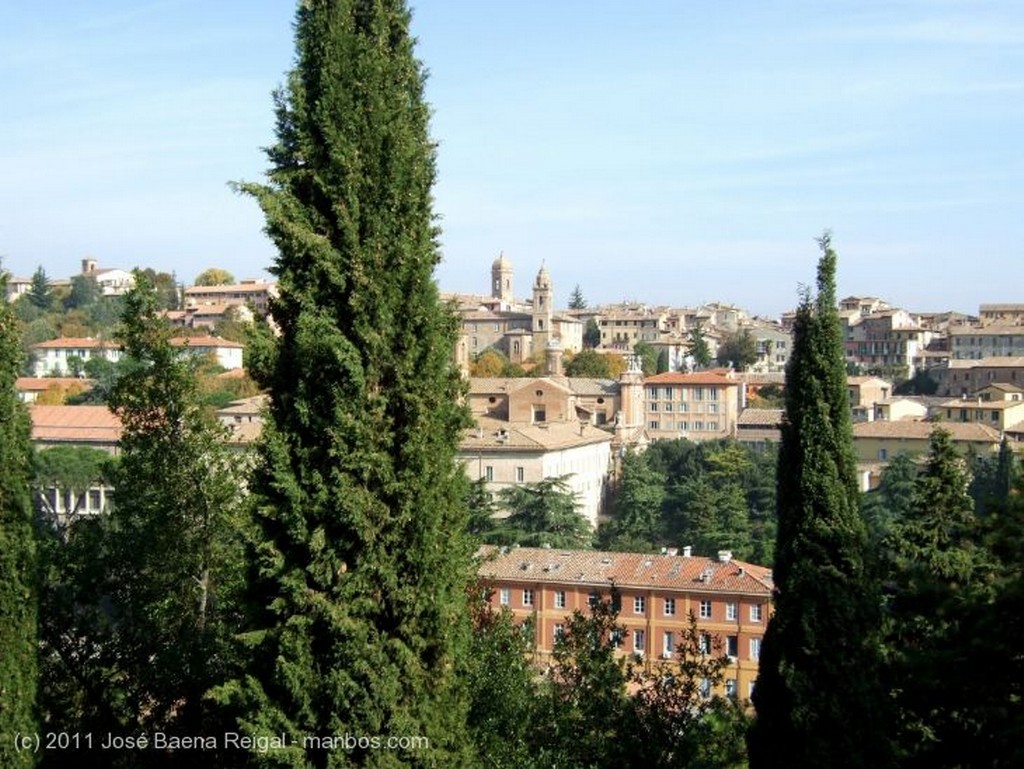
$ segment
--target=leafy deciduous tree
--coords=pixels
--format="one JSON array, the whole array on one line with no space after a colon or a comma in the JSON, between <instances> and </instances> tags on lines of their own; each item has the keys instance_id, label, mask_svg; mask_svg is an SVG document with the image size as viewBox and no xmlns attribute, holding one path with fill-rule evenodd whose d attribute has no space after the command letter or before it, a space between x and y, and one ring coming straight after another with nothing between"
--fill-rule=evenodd
<instances>
[{"instance_id":1,"label":"leafy deciduous tree","mask_svg":"<svg viewBox=\"0 0 1024 769\"><path fill-rule=\"evenodd\" d=\"M204 287L235 284L235 277L229 271L219 268L208 268L196 276L194 286Z\"/></svg>"}]
</instances>

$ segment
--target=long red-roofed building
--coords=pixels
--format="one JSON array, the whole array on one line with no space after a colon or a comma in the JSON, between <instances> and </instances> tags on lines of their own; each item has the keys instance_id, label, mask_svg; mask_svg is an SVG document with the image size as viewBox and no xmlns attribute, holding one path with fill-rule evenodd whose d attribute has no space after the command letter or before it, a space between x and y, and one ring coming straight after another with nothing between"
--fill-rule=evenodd
<instances>
[{"instance_id":1,"label":"long red-roofed building","mask_svg":"<svg viewBox=\"0 0 1024 769\"><path fill-rule=\"evenodd\" d=\"M544 548L485 548L481 551L479 574L495 608L508 607L518 621L533 621L535 650L539 661L551 654L556 639L575 610L586 613L594 596L608 598L613 584L622 600L618 621L626 630L620 646L623 654L636 654L648 659L678 659L676 649L693 613L700 633L708 640L717 638L731 662L725 670L725 693L748 699L756 680L762 639L771 611L773 583L771 569L735 560L727 550L714 557L694 556L687 547L681 554L672 549L663 554L650 554Z\"/></svg>"}]
</instances>

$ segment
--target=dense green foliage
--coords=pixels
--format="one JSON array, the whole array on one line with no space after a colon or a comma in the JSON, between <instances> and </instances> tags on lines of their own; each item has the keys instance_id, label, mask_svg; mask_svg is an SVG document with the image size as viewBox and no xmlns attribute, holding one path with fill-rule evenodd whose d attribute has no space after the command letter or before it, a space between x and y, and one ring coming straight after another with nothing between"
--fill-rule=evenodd
<instances>
[{"instance_id":1,"label":"dense green foliage","mask_svg":"<svg viewBox=\"0 0 1024 769\"><path fill-rule=\"evenodd\" d=\"M655 551L661 547L691 545L696 553L713 555L720 549L729 549L738 559L771 565L775 540L775 487L773 482L776 460L775 450L757 452L731 440L696 443L680 440L654 442L644 453L623 457L621 477L613 494L612 517L599 529L599 543L602 548L617 550Z\"/></svg>"},{"instance_id":2,"label":"dense green foliage","mask_svg":"<svg viewBox=\"0 0 1024 769\"><path fill-rule=\"evenodd\" d=\"M986 604L989 591L990 558L982 545L972 499L967 493L968 480L965 462L958 456L948 432L938 428L932 433L927 463L914 482L910 510L893 524L886 541L887 632L884 644L888 655L887 677L898 718L897 740L903 765L927 767L972 765L982 714L967 707L978 687L975 655L963 642L972 607Z\"/></svg>"},{"instance_id":3,"label":"dense green foliage","mask_svg":"<svg viewBox=\"0 0 1024 769\"><path fill-rule=\"evenodd\" d=\"M207 287L234 284L235 280L233 274L226 270L214 267L206 269L197 275L194 282L194 286Z\"/></svg>"},{"instance_id":4,"label":"dense green foliage","mask_svg":"<svg viewBox=\"0 0 1024 769\"><path fill-rule=\"evenodd\" d=\"M110 484L116 470L116 459L105 451L85 446L56 446L40 450L35 455L34 478L33 484L36 495L36 506L44 520L51 525L59 525L57 512L51 504L52 490L60 491L65 501L65 513L71 521L80 513L86 503L86 495L92 486Z\"/></svg>"},{"instance_id":5,"label":"dense green foliage","mask_svg":"<svg viewBox=\"0 0 1024 769\"><path fill-rule=\"evenodd\" d=\"M567 377L613 378L616 376L613 365L613 360L607 355L602 354L591 349L584 349L573 356L564 366L564 372Z\"/></svg>"},{"instance_id":6,"label":"dense green foliage","mask_svg":"<svg viewBox=\"0 0 1024 769\"><path fill-rule=\"evenodd\" d=\"M645 376L651 376L658 373L658 359L659 355L657 350L647 342L640 341L633 345L633 353L639 357L642 371Z\"/></svg>"},{"instance_id":7,"label":"dense green foliage","mask_svg":"<svg viewBox=\"0 0 1024 769\"><path fill-rule=\"evenodd\" d=\"M29 490L32 463L29 418L15 391L15 383L22 360L15 319L9 303L0 301L0 765L14 769L35 765L33 753L15 750L14 735L31 735L37 731L36 699L38 658L37 653L38 572L36 544ZM0 272L0 293L6 289L6 277Z\"/></svg>"},{"instance_id":8,"label":"dense green foliage","mask_svg":"<svg viewBox=\"0 0 1024 769\"><path fill-rule=\"evenodd\" d=\"M590 545L593 534L587 521L579 512L578 496L568 485L568 476L546 478L536 483L521 484L502 489L498 495L498 505L507 515L485 536L485 541L497 544L516 544L533 547L542 546L569 548L586 547Z\"/></svg>"},{"instance_id":9,"label":"dense green foliage","mask_svg":"<svg viewBox=\"0 0 1024 769\"><path fill-rule=\"evenodd\" d=\"M531 622L517 627L508 612L499 613L488 605L481 606L476 623L472 676L474 697L470 714L474 734L486 759L481 765L522 769L586 769L619 766L721 768L743 765L743 735L748 724L743 705L711 692L720 690L728 661L717 642L709 655L693 617L680 635L674 661L649 661L621 652L626 630L618 621L619 596L613 585L609 595L595 594L589 612L576 611L565 618L551 658L543 663L544 674L540 678L526 661L535 630Z\"/></svg>"},{"instance_id":10,"label":"dense green foliage","mask_svg":"<svg viewBox=\"0 0 1024 769\"><path fill-rule=\"evenodd\" d=\"M592 349L601 345L601 333L600 328L595 318L589 318L586 322L583 335L583 343L585 348Z\"/></svg>"},{"instance_id":11,"label":"dense green foliage","mask_svg":"<svg viewBox=\"0 0 1024 769\"><path fill-rule=\"evenodd\" d=\"M570 296L568 304L568 308L572 310L581 310L586 309L587 303L581 290L579 284L576 284Z\"/></svg>"},{"instance_id":12,"label":"dense green foliage","mask_svg":"<svg viewBox=\"0 0 1024 769\"><path fill-rule=\"evenodd\" d=\"M764 636L758 681L752 698L758 712L749 740L751 767L883 767L891 763L886 701L879 678L880 593L868 561L868 535L860 513L843 348L835 294L836 255L826 234L820 243L823 252L818 267L816 298L805 295L797 312L793 330L794 344L786 375L786 413L778 464L778 533L773 570L776 587L775 610Z\"/></svg>"},{"instance_id":13,"label":"dense green foliage","mask_svg":"<svg viewBox=\"0 0 1024 769\"><path fill-rule=\"evenodd\" d=\"M281 296L271 309L281 335L267 354L258 346L256 373L272 398L253 487L258 531L252 557L247 670L218 691L219 700L237 710L240 729L251 735L287 734L299 741L293 748L251 758L274 766L395 765L460 766L470 761L464 683L458 678L470 632L466 593L472 570L463 499L465 479L454 453L469 416L459 403L463 384L451 360L458 328L454 317L439 300L432 273L439 259L431 198L435 167L421 67L414 57L408 11L396 0L375 3L316 0L299 5L296 22L297 63L277 101L277 142L269 150L269 183L241 185L259 201L278 254L274 268ZM348 734L427 738L431 750L374 751L364 746L348 752L341 744L303 745L302 736Z\"/></svg>"},{"instance_id":14,"label":"dense green foliage","mask_svg":"<svg viewBox=\"0 0 1024 769\"><path fill-rule=\"evenodd\" d=\"M698 324L689 330L686 351L687 356L693 360L693 366L697 369L703 369L710 366L713 358L710 346L704 334L701 326Z\"/></svg>"},{"instance_id":15,"label":"dense green foliage","mask_svg":"<svg viewBox=\"0 0 1024 769\"><path fill-rule=\"evenodd\" d=\"M204 693L228 674L230 636L238 625L241 564L238 461L224 444L222 430L205 412L199 399L193 359L183 357L169 344L170 330L158 316L156 291L142 276L127 297L120 337L126 363L109 401L123 426L119 460L112 473L115 503L109 517L75 522L65 531L55 531L47 543L47 573L44 637L47 718L71 730L124 733L140 730L192 735L214 726ZM119 753L112 766L158 765L166 758L159 750L143 754ZM82 485L88 467L66 480Z\"/></svg>"},{"instance_id":16,"label":"dense green foliage","mask_svg":"<svg viewBox=\"0 0 1024 769\"><path fill-rule=\"evenodd\" d=\"M720 366L729 366L740 371L745 371L758 361L757 342L750 328L744 328L724 336L718 347L716 359Z\"/></svg>"}]
</instances>

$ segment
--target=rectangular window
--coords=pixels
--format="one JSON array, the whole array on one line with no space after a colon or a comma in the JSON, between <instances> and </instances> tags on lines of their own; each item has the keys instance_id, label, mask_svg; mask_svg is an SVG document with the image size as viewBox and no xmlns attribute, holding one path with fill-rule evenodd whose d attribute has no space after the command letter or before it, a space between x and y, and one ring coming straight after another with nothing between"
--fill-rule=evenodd
<instances>
[{"instance_id":1,"label":"rectangular window","mask_svg":"<svg viewBox=\"0 0 1024 769\"><path fill-rule=\"evenodd\" d=\"M703 400L704 392L702 387L694 387L692 391L693 395L693 400L699 401Z\"/></svg>"},{"instance_id":2,"label":"rectangular window","mask_svg":"<svg viewBox=\"0 0 1024 769\"><path fill-rule=\"evenodd\" d=\"M701 654L708 655L712 653L713 646L711 634L707 633L701 633L699 639L699 650Z\"/></svg>"},{"instance_id":3,"label":"rectangular window","mask_svg":"<svg viewBox=\"0 0 1024 769\"><path fill-rule=\"evenodd\" d=\"M694 424L694 430L697 431L703 431L704 429L704 423L701 421L695 421Z\"/></svg>"},{"instance_id":4,"label":"rectangular window","mask_svg":"<svg viewBox=\"0 0 1024 769\"><path fill-rule=\"evenodd\" d=\"M506 606L510 604L510 590L507 588L501 588L499 592L499 600L501 605Z\"/></svg>"},{"instance_id":5,"label":"rectangular window","mask_svg":"<svg viewBox=\"0 0 1024 769\"><path fill-rule=\"evenodd\" d=\"M554 598L555 608L564 609L566 606L566 595L565 591L555 591Z\"/></svg>"},{"instance_id":6,"label":"rectangular window","mask_svg":"<svg viewBox=\"0 0 1024 769\"><path fill-rule=\"evenodd\" d=\"M522 599L523 597L523 606L533 606L534 602L534 591L531 589L524 589Z\"/></svg>"},{"instance_id":7,"label":"rectangular window","mask_svg":"<svg viewBox=\"0 0 1024 769\"><path fill-rule=\"evenodd\" d=\"M659 405L657 402L653 402L649 404L649 411L653 412L657 412L659 409Z\"/></svg>"},{"instance_id":8,"label":"rectangular window","mask_svg":"<svg viewBox=\"0 0 1024 769\"><path fill-rule=\"evenodd\" d=\"M685 403L681 403L680 402L678 411L686 413L688 410L688 405Z\"/></svg>"},{"instance_id":9,"label":"rectangular window","mask_svg":"<svg viewBox=\"0 0 1024 769\"><path fill-rule=\"evenodd\" d=\"M725 680L725 692L727 697L734 700L738 694L737 679L730 678Z\"/></svg>"},{"instance_id":10,"label":"rectangular window","mask_svg":"<svg viewBox=\"0 0 1024 769\"><path fill-rule=\"evenodd\" d=\"M666 659L671 659L675 650L674 632L665 632L663 638L663 649L662 656Z\"/></svg>"},{"instance_id":11,"label":"rectangular window","mask_svg":"<svg viewBox=\"0 0 1024 769\"><path fill-rule=\"evenodd\" d=\"M648 393L649 398L653 400L658 398L658 387L650 387Z\"/></svg>"},{"instance_id":12,"label":"rectangular window","mask_svg":"<svg viewBox=\"0 0 1024 769\"><path fill-rule=\"evenodd\" d=\"M710 401L718 401L718 388L714 387L709 387L706 391L706 399Z\"/></svg>"},{"instance_id":13,"label":"rectangular window","mask_svg":"<svg viewBox=\"0 0 1024 769\"><path fill-rule=\"evenodd\" d=\"M674 616L676 612L676 603L674 598L664 598L664 616Z\"/></svg>"},{"instance_id":14,"label":"rectangular window","mask_svg":"<svg viewBox=\"0 0 1024 769\"><path fill-rule=\"evenodd\" d=\"M658 420L651 420L649 423L649 429L656 430L658 430L660 424Z\"/></svg>"},{"instance_id":15,"label":"rectangular window","mask_svg":"<svg viewBox=\"0 0 1024 769\"><path fill-rule=\"evenodd\" d=\"M639 597L634 597L634 613L642 616L645 612L645 598L641 596Z\"/></svg>"},{"instance_id":16,"label":"rectangular window","mask_svg":"<svg viewBox=\"0 0 1024 769\"><path fill-rule=\"evenodd\" d=\"M716 403L712 403L707 405L707 412L710 413L717 413L718 411L718 406Z\"/></svg>"},{"instance_id":17,"label":"rectangular window","mask_svg":"<svg viewBox=\"0 0 1024 769\"><path fill-rule=\"evenodd\" d=\"M726 636L726 653L729 657L738 658L738 636L734 635Z\"/></svg>"},{"instance_id":18,"label":"rectangular window","mask_svg":"<svg viewBox=\"0 0 1024 769\"><path fill-rule=\"evenodd\" d=\"M525 478L525 468L521 466L517 466L515 471L516 475L516 481L520 483L524 482Z\"/></svg>"},{"instance_id":19,"label":"rectangular window","mask_svg":"<svg viewBox=\"0 0 1024 769\"><path fill-rule=\"evenodd\" d=\"M564 637L564 625L560 623L554 625L553 630L553 641L556 645L559 640Z\"/></svg>"},{"instance_id":20,"label":"rectangular window","mask_svg":"<svg viewBox=\"0 0 1024 769\"><path fill-rule=\"evenodd\" d=\"M737 604L731 602L726 604L726 619L732 621L737 619Z\"/></svg>"},{"instance_id":21,"label":"rectangular window","mask_svg":"<svg viewBox=\"0 0 1024 769\"><path fill-rule=\"evenodd\" d=\"M711 618L712 614L712 606L711 601L705 600L701 600L699 607L699 617L703 619L707 619Z\"/></svg>"},{"instance_id":22,"label":"rectangular window","mask_svg":"<svg viewBox=\"0 0 1024 769\"><path fill-rule=\"evenodd\" d=\"M494 470L493 466L485 466L485 479L489 482L493 482L494 478Z\"/></svg>"},{"instance_id":23,"label":"rectangular window","mask_svg":"<svg viewBox=\"0 0 1024 769\"><path fill-rule=\"evenodd\" d=\"M710 431L718 431L718 421L709 421L707 424L707 429Z\"/></svg>"},{"instance_id":24,"label":"rectangular window","mask_svg":"<svg viewBox=\"0 0 1024 769\"><path fill-rule=\"evenodd\" d=\"M664 403L664 411L668 412L672 412L673 408L673 404L671 402L668 402Z\"/></svg>"},{"instance_id":25,"label":"rectangular window","mask_svg":"<svg viewBox=\"0 0 1024 769\"><path fill-rule=\"evenodd\" d=\"M633 652L638 655L643 656L645 653L645 631L640 629L633 630Z\"/></svg>"},{"instance_id":26,"label":"rectangular window","mask_svg":"<svg viewBox=\"0 0 1024 769\"><path fill-rule=\"evenodd\" d=\"M750 638L750 659L755 661L759 660L761 647L761 638Z\"/></svg>"},{"instance_id":27,"label":"rectangular window","mask_svg":"<svg viewBox=\"0 0 1024 769\"><path fill-rule=\"evenodd\" d=\"M750 605L750 622L762 622L762 606L758 604Z\"/></svg>"}]
</instances>

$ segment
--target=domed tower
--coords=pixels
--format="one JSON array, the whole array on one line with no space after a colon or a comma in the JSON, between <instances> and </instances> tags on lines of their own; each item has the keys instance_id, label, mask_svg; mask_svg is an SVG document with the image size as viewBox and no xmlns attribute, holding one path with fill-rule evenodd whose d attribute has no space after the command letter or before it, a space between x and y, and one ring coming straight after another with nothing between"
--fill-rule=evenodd
<instances>
[{"instance_id":1,"label":"domed tower","mask_svg":"<svg viewBox=\"0 0 1024 769\"><path fill-rule=\"evenodd\" d=\"M501 253L497 259L492 263L492 297L500 299L503 307L511 307L514 301L513 282L513 270L511 262Z\"/></svg>"},{"instance_id":2,"label":"domed tower","mask_svg":"<svg viewBox=\"0 0 1024 769\"><path fill-rule=\"evenodd\" d=\"M543 265L537 275L533 288L533 304L532 308L533 322L532 326L533 336L533 349L546 349L548 342L555 339L554 331L552 327L553 307L553 290L550 275Z\"/></svg>"}]
</instances>

